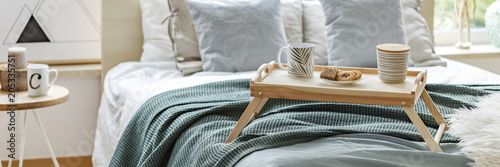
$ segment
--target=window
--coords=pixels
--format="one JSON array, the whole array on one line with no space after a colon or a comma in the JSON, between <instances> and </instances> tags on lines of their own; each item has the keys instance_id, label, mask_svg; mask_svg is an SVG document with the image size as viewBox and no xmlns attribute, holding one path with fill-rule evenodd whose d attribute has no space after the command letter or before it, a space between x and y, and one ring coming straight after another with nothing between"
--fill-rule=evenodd
<instances>
[{"instance_id":1,"label":"window","mask_svg":"<svg viewBox=\"0 0 500 167\"><path fill-rule=\"evenodd\" d=\"M455 11L454 4L455 0L435 0L434 21L434 30L435 40L437 45L451 45L455 44L458 40L458 36L459 18ZM474 20L470 19L471 33L471 41L473 44L486 44L490 43L484 26L484 16L487 8L491 4L497 0L476 0L476 11L474 15ZM472 15L472 0L469 0L469 11Z\"/></svg>"}]
</instances>

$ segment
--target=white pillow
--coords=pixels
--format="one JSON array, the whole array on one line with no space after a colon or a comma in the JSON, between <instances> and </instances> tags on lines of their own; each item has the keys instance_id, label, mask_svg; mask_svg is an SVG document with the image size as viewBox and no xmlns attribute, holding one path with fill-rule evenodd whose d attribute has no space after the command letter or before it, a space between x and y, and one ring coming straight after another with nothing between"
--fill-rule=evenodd
<instances>
[{"instance_id":1,"label":"white pillow","mask_svg":"<svg viewBox=\"0 0 500 167\"><path fill-rule=\"evenodd\" d=\"M314 65L328 65L325 34L325 18L321 3L317 0L302 0L302 7L303 15L302 19L303 23L303 33L304 35L303 42L310 43L314 45Z\"/></svg>"},{"instance_id":2,"label":"white pillow","mask_svg":"<svg viewBox=\"0 0 500 167\"><path fill-rule=\"evenodd\" d=\"M169 29L169 25L167 21L171 14L171 13L168 7L168 2L165 0L140 0L142 15L142 24L144 40L143 48L143 52L140 60L145 62L166 61L174 61L174 54L170 37L168 33Z\"/></svg>"},{"instance_id":3,"label":"white pillow","mask_svg":"<svg viewBox=\"0 0 500 167\"><path fill-rule=\"evenodd\" d=\"M299 43L303 41L304 36L303 32L302 5L300 0L281 0L281 13L283 20L283 24L285 28L285 32L287 41L289 43Z\"/></svg>"}]
</instances>

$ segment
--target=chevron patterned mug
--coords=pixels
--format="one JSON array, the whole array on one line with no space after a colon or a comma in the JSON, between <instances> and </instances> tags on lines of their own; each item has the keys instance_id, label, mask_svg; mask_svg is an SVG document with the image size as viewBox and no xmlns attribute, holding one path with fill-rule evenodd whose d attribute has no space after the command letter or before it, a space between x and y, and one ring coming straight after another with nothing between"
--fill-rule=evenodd
<instances>
[{"instance_id":1,"label":"chevron patterned mug","mask_svg":"<svg viewBox=\"0 0 500 167\"><path fill-rule=\"evenodd\" d=\"M302 77L309 78L313 77L314 65L314 60L313 56L314 50L314 45L309 43L291 43L286 47L282 47L278 52L277 57L277 61L280 68L288 71L288 75L292 77ZM286 50L287 56L287 66L286 68L282 65L281 60L281 53Z\"/></svg>"}]
</instances>

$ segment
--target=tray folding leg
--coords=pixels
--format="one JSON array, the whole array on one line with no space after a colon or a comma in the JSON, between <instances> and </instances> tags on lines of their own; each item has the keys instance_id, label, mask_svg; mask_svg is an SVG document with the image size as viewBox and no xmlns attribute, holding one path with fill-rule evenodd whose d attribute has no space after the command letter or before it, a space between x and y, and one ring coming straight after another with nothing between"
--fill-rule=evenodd
<instances>
[{"instance_id":1,"label":"tray folding leg","mask_svg":"<svg viewBox=\"0 0 500 167\"><path fill-rule=\"evenodd\" d=\"M422 100L423 100L430 112L433 116L435 120L440 126L440 128L443 123L444 125L444 130L448 130L448 125L440 113L432 99L431 99L429 95L425 89L423 89L423 91L421 95Z\"/></svg>"},{"instance_id":2,"label":"tray folding leg","mask_svg":"<svg viewBox=\"0 0 500 167\"><path fill-rule=\"evenodd\" d=\"M425 89L422 90L421 97L435 120L439 125L438 131L434 137L430 133L426 126L416 112L413 107L402 106L407 115L415 126L418 131L432 152L443 152L439 145L443 132L447 130L448 126L446 122L442 116L429 95ZM269 98L267 97L254 97L253 99L247 107L228 137L224 143L229 143L238 137L241 132L246 125L258 115L258 114Z\"/></svg>"},{"instance_id":3,"label":"tray folding leg","mask_svg":"<svg viewBox=\"0 0 500 167\"><path fill-rule=\"evenodd\" d=\"M419 132L426 143L431 150L431 151L438 152L442 152L442 151L438 144L434 139L430 132L428 130L426 126L420 118L416 112L413 107L402 107L412 122L415 126L418 131Z\"/></svg>"},{"instance_id":4,"label":"tray folding leg","mask_svg":"<svg viewBox=\"0 0 500 167\"><path fill-rule=\"evenodd\" d=\"M434 137L431 134L428 130L426 126L416 112L413 107L402 107L426 143L430 149L431 151L438 152L442 152L441 148L439 146L440 141L443 133L446 129L447 131L448 126L446 122L442 116L432 100L426 90L424 89L421 95L421 97L426 105L430 112L433 116L435 120L439 125L438 131Z\"/></svg>"},{"instance_id":5,"label":"tray folding leg","mask_svg":"<svg viewBox=\"0 0 500 167\"><path fill-rule=\"evenodd\" d=\"M258 115L258 114L269 98L265 97L254 97L253 99L247 107L228 137L227 138L225 142L225 143L229 143L231 142L238 137L241 132L246 125Z\"/></svg>"}]
</instances>

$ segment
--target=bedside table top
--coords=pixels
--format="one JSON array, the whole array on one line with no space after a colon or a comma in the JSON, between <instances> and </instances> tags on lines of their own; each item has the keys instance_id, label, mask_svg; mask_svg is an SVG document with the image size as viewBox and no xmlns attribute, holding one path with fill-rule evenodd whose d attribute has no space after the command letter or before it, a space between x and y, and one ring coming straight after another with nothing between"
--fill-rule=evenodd
<instances>
[{"instance_id":1,"label":"bedside table top","mask_svg":"<svg viewBox=\"0 0 500 167\"><path fill-rule=\"evenodd\" d=\"M60 104L68 100L69 96L69 90L64 87L56 85L52 85L48 91L48 96L41 96L33 97L28 95L28 91L15 91L15 97L9 96L9 92L5 91L0 91L0 111L6 111L12 109L19 110L32 109L46 107L55 105ZM12 104L9 100L13 98L16 101Z\"/></svg>"}]
</instances>

